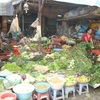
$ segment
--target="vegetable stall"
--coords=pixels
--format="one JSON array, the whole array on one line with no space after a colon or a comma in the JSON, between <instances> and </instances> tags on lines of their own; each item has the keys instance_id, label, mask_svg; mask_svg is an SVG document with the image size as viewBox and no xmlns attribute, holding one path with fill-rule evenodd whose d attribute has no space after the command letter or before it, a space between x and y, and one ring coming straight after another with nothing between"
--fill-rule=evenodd
<instances>
[{"instance_id":1,"label":"vegetable stall","mask_svg":"<svg viewBox=\"0 0 100 100\"><path fill-rule=\"evenodd\" d=\"M23 48L20 48L20 55L16 55L13 51L10 55L10 58L6 61L2 67L2 71L6 69L12 72L16 73L20 73L21 76L28 73L29 74L37 80L35 81L46 81L46 78L50 75L55 73L63 75L84 75L89 77L90 79L90 80L89 84L95 88L96 88L95 84L100 84L100 79L99 81L100 75L100 65L99 61L93 61L92 57L95 56L91 54L91 51L88 55L87 48L88 46L89 50L91 48L91 44L87 44L80 42L81 43L76 43L76 40L63 36L56 39L59 41L54 41L54 39L42 38L42 54L41 54L37 52L38 46L38 42L31 39L31 41L30 41L23 46ZM70 43L68 42L66 41L70 41ZM48 50L49 48L49 52Z\"/></svg>"}]
</instances>

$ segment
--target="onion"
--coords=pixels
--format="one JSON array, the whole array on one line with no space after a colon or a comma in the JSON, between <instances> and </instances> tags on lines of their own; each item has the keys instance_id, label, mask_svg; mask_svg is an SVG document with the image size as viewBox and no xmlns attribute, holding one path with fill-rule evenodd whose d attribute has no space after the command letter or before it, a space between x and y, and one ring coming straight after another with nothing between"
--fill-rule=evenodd
<instances>
[{"instance_id":1,"label":"onion","mask_svg":"<svg viewBox=\"0 0 100 100\"><path fill-rule=\"evenodd\" d=\"M25 80L26 79L26 75L24 75L26 74L22 75L22 79Z\"/></svg>"}]
</instances>

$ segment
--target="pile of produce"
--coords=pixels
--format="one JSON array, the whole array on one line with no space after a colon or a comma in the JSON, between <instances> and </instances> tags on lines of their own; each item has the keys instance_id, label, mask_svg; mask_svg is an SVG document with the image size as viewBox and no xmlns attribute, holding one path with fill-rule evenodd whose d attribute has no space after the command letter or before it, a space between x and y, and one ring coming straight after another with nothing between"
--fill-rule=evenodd
<instances>
[{"instance_id":1,"label":"pile of produce","mask_svg":"<svg viewBox=\"0 0 100 100\"><path fill-rule=\"evenodd\" d=\"M71 86L76 84L77 82L76 77L73 75L69 75L71 76L67 76L65 80L67 80L65 82L65 86Z\"/></svg>"},{"instance_id":2,"label":"pile of produce","mask_svg":"<svg viewBox=\"0 0 100 100\"><path fill-rule=\"evenodd\" d=\"M32 65L34 66L34 70L38 71L39 72L44 73L48 71L49 70L48 66L39 65L35 64L37 65Z\"/></svg>"},{"instance_id":3,"label":"pile of produce","mask_svg":"<svg viewBox=\"0 0 100 100\"><path fill-rule=\"evenodd\" d=\"M31 61L27 62L25 62L22 66L23 69L28 70L34 71L34 66L35 62Z\"/></svg>"},{"instance_id":4,"label":"pile of produce","mask_svg":"<svg viewBox=\"0 0 100 100\"><path fill-rule=\"evenodd\" d=\"M21 70L21 69L17 64L13 62L14 63L7 62L7 64L6 62L2 68L2 70L6 69L10 71L16 72Z\"/></svg>"},{"instance_id":5,"label":"pile of produce","mask_svg":"<svg viewBox=\"0 0 100 100\"><path fill-rule=\"evenodd\" d=\"M36 81L41 82L42 81L46 81L46 80L48 76L45 75L41 73L35 73L33 76L35 77Z\"/></svg>"},{"instance_id":6,"label":"pile of produce","mask_svg":"<svg viewBox=\"0 0 100 100\"><path fill-rule=\"evenodd\" d=\"M65 70L66 74L73 73L69 75L71 75L79 73L83 75L83 74L90 77L90 82L91 84L100 83L99 78L100 78L99 74L100 70L100 64L93 65L93 63L87 56L87 49L89 49L93 47L93 45L91 44L81 43L77 44L74 46L73 47L69 45L63 44L62 44L59 42L52 41L46 38L42 38L42 41L46 41L46 42L41 44L42 48L40 49L46 49L46 50L50 49L50 54L49 54L42 52L42 54L40 54L37 52L36 52L38 48L38 43L31 42L27 44L24 45L22 50L20 52L20 56L16 56L13 54L10 55L10 57L9 62L5 63L3 67L3 69L7 69L11 71L19 71L19 70L23 71L24 75L27 72L29 72L32 76L36 78L36 81L45 81L47 77L47 76L42 73L44 73L48 71L52 71L56 72L60 70ZM69 77L66 77L66 85L73 85L71 84L75 82L75 77L71 76L67 76ZM63 49L62 51L56 52L51 48L59 48ZM68 39L67 37L63 36L62 36L60 40L67 41ZM33 73L33 72L38 72L34 74Z\"/></svg>"},{"instance_id":7,"label":"pile of produce","mask_svg":"<svg viewBox=\"0 0 100 100\"><path fill-rule=\"evenodd\" d=\"M91 49L94 48L94 45L92 43L81 42L77 44L79 48L79 46L84 54L84 55L88 55L88 51L90 51ZM90 53L90 52L89 53Z\"/></svg>"},{"instance_id":8,"label":"pile of produce","mask_svg":"<svg viewBox=\"0 0 100 100\"><path fill-rule=\"evenodd\" d=\"M67 41L68 39L68 37L64 36L61 37L62 41Z\"/></svg>"},{"instance_id":9,"label":"pile of produce","mask_svg":"<svg viewBox=\"0 0 100 100\"><path fill-rule=\"evenodd\" d=\"M58 77L56 76L54 77L50 80L48 80L52 83L62 83L62 80Z\"/></svg>"},{"instance_id":10,"label":"pile of produce","mask_svg":"<svg viewBox=\"0 0 100 100\"><path fill-rule=\"evenodd\" d=\"M77 78L77 82L81 83L85 83L89 82L89 78L84 75L82 75Z\"/></svg>"},{"instance_id":11,"label":"pile of produce","mask_svg":"<svg viewBox=\"0 0 100 100\"><path fill-rule=\"evenodd\" d=\"M96 63L98 64L93 65L90 72L91 72L90 77L90 84L92 85L99 84L100 82L100 63Z\"/></svg>"},{"instance_id":12,"label":"pile of produce","mask_svg":"<svg viewBox=\"0 0 100 100\"><path fill-rule=\"evenodd\" d=\"M38 82L34 84L34 88L36 92L40 93L44 93L48 91L50 87L50 85L46 82Z\"/></svg>"},{"instance_id":13,"label":"pile of produce","mask_svg":"<svg viewBox=\"0 0 100 100\"><path fill-rule=\"evenodd\" d=\"M69 65L71 59L72 59L69 52L63 51L58 51L60 52L56 52L52 54L52 56L49 56L47 57L45 58L48 59L46 58L50 59L48 58L50 57L51 60L51 58L52 57L52 59L55 61L51 62L48 62L49 69L52 70L58 71L58 70L62 69L66 69Z\"/></svg>"},{"instance_id":14,"label":"pile of produce","mask_svg":"<svg viewBox=\"0 0 100 100\"><path fill-rule=\"evenodd\" d=\"M25 62L27 60L25 59L20 56L16 56L13 54L11 54L9 60L9 62L14 62L19 66L21 67Z\"/></svg>"},{"instance_id":15,"label":"pile of produce","mask_svg":"<svg viewBox=\"0 0 100 100\"><path fill-rule=\"evenodd\" d=\"M83 53L82 49L78 46L74 46L71 50L71 55L72 53L73 58L75 61L75 65L74 70L78 73L85 74L89 74L90 70L92 66L92 64L91 60L87 58L87 56Z\"/></svg>"},{"instance_id":16,"label":"pile of produce","mask_svg":"<svg viewBox=\"0 0 100 100\"><path fill-rule=\"evenodd\" d=\"M22 74L22 79L24 79L20 82L25 83L34 83L35 82L35 78L28 74L24 74L23 76Z\"/></svg>"},{"instance_id":17,"label":"pile of produce","mask_svg":"<svg viewBox=\"0 0 100 100\"><path fill-rule=\"evenodd\" d=\"M35 88L40 89L45 89L49 87L44 84L40 84L36 86L35 87Z\"/></svg>"}]
</instances>

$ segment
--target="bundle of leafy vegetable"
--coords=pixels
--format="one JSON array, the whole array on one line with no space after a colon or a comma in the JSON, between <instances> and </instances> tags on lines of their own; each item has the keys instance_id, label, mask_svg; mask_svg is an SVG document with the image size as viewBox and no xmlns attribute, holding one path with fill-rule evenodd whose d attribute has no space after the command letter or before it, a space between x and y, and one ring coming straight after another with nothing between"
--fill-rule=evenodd
<instances>
[{"instance_id":1,"label":"bundle of leafy vegetable","mask_svg":"<svg viewBox=\"0 0 100 100\"><path fill-rule=\"evenodd\" d=\"M87 51L95 47L94 46L91 42L89 42L91 43L81 42L76 45L81 48L82 52L86 55L87 55Z\"/></svg>"},{"instance_id":2,"label":"bundle of leafy vegetable","mask_svg":"<svg viewBox=\"0 0 100 100\"><path fill-rule=\"evenodd\" d=\"M87 56L83 53L82 49L78 46L74 46L70 51L72 55L74 60L75 60L75 65L74 69L77 73L88 74L89 74L90 70L92 66L92 64L91 60L87 58Z\"/></svg>"},{"instance_id":3,"label":"bundle of leafy vegetable","mask_svg":"<svg viewBox=\"0 0 100 100\"><path fill-rule=\"evenodd\" d=\"M66 51L59 51L61 52L56 52L50 55L53 55L51 56L46 56L48 57L52 58L51 57L55 60L52 62L48 62L49 69L52 70L58 71L58 70L62 69L66 69L69 65L70 61L72 58L70 54L70 52Z\"/></svg>"},{"instance_id":4,"label":"bundle of leafy vegetable","mask_svg":"<svg viewBox=\"0 0 100 100\"><path fill-rule=\"evenodd\" d=\"M21 70L21 69L14 61L13 63L7 62L7 64L6 62L2 68L3 69L7 69L7 70L16 72Z\"/></svg>"},{"instance_id":5,"label":"bundle of leafy vegetable","mask_svg":"<svg viewBox=\"0 0 100 100\"><path fill-rule=\"evenodd\" d=\"M13 54L12 54L9 59L10 62L16 62L17 65L21 67L22 65L26 63L26 59L21 57L22 56L16 56Z\"/></svg>"},{"instance_id":6,"label":"bundle of leafy vegetable","mask_svg":"<svg viewBox=\"0 0 100 100\"><path fill-rule=\"evenodd\" d=\"M97 84L99 83L100 85L100 63L96 63L96 64L92 66L90 72L91 70L90 79L91 79L90 82L92 85Z\"/></svg>"},{"instance_id":7,"label":"bundle of leafy vegetable","mask_svg":"<svg viewBox=\"0 0 100 100\"><path fill-rule=\"evenodd\" d=\"M33 77L35 77L36 81L40 81L38 82L42 81L46 81L47 77L47 76L41 73L38 72L34 74Z\"/></svg>"},{"instance_id":8,"label":"bundle of leafy vegetable","mask_svg":"<svg viewBox=\"0 0 100 100\"><path fill-rule=\"evenodd\" d=\"M34 61L30 61L25 63L22 65L22 68L26 69L24 70L29 70L33 71L34 69L35 62Z\"/></svg>"},{"instance_id":9,"label":"bundle of leafy vegetable","mask_svg":"<svg viewBox=\"0 0 100 100\"><path fill-rule=\"evenodd\" d=\"M27 51L25 51L21 53L21 57L28 60L29 59L30 59L29 55Z\"/></svg>"},{"instance_id":10,"label":"bundle of leafy vegetable","mask_svg":"<svg viewBox=\"0 0 100 100\"><path fill-rule=\"evenodd\" d=\"M55 62L52 62L48 63L48 65L51 71L52 70L57 71L62 69L66 69L68 67L69 63L68 59L67 62L65 58L63 59L57 59L53 61Z\"/></svg>"},{"instance_id":11,"label":"bundle of leafy vegetable","mask_svg":"<svg viewBox=\"0 0 100 100\"><path fill-rule=\"evenodd\" d=\"M43 65L48 65L48 61L44 59L41 60L36 62L36 64Z\"/></svg>"},{"instance_id":12,"label":"bundle of leafy vegetable","mask_svg":"<svg viewBox=\"0 0 100 100\"><path fill-rule=\"evenodd\" d=\"M44 57L46 58L44 59L51 58L54 60L59 59L64 57L65 59L72 58L72 57L69 51L63 51L62 49L62 51L51 53L53 54L48 54Z\"/></svg>"}]
</instances>

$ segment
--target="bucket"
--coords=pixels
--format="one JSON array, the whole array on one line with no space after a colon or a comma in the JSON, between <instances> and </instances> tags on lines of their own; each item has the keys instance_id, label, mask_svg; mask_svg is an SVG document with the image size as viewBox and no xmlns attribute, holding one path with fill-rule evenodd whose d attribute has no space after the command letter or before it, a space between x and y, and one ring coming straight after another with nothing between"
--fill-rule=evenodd
<instances>
[{"instance_id":1,"label":"bucket","mask_svg":"<svg viewBox=\"0 0 100 100\"><path fill-rule=\"evenodd\" d=\"M0 100L17 100L17 97L15 93L9 92L5 92L0 95Z\"/></svg>"}]
</instances>

